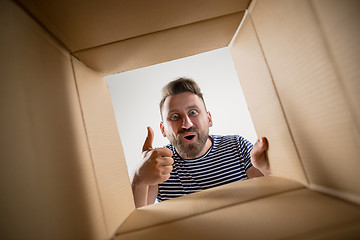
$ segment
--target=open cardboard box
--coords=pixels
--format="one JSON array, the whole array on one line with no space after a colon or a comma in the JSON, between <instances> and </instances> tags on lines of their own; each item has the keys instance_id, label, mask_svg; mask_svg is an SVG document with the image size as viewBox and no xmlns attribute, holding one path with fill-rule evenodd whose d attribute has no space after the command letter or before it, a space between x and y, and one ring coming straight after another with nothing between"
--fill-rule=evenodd
<instances>
[{"instance_id":1,"label":"open cardboard box","mask_svg":"<svg viewBox=\"0 0 360 240\"><path fill-rule=\"evenodd\" d=\"M281 238L354 239L360 236L360 81L360 34L358 29L360 4L355 0L259 0L251 2L247 0L167 1L64 0L60 1L28 0L4 0L0 2L1 96L1 239L208 239L277 239ZM107 87L103 76L188 56L226 46L230 48L258 135L268 137L270 144L268 155L273 176L239 182L193 194L158 204L135 209L129 179Z\"/></svg>"}]
</instances>

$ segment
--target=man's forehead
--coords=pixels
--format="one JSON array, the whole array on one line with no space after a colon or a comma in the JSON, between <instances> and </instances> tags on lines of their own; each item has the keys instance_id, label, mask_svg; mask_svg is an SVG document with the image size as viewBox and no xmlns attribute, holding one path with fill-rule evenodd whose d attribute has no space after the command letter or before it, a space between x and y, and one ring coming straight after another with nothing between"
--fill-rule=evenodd
<instances>
[{"instance_id":1,"label":"man's forehead","mask_svg":"<svg viewBox=\"0 0 360 240\"><path fill-rule=\"evenodd\" d=\"M185 110L195 109L199 109L201 108L197 105L189 105L184 107ZM175 112L177 112L183 109L175 108L171 108L173 109L168 109L169 114L170 113Z\"/></svg>"},{"instance_id":2,"label":"man's forehead","mask_svg":"<svg viewBox=\"0 0 360 240\"><path fill-rule=\"evenodd\" d=\"M195 94L189 92L185 92L167 97L164 103L164 110L170 111L186 109L193 108L205 108L205 106L201 98Z\"/></svg>"}]
</instances>

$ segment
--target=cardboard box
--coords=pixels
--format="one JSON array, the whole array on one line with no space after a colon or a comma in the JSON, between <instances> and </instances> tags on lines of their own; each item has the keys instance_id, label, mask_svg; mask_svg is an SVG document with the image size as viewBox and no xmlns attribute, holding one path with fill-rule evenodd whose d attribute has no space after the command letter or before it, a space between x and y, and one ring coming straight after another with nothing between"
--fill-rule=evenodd
<instances>
[{"instance_id":1,"label":"cardboard box","mask_svg":"<svg viewBox=\"0 0 360 240\"><path fill-rule=\"evenodd\" d=\"M1 164L1 230L3 238L40 239L144 239L180 238L233 239L241 237L254 239L273 238L355 238L360 236L360 174L360 123L359 90L360 34L358 28L360 5L358 1L313 0L305 1L267 0L245 1L168 1L164 0L152 1L82 1L5 0L0 2L1 57ZM237 183L136 210L133 203L130 183L107 88L103 76L196 54L226 46L230 48L258 135L267 136L270 143L269 156L272 176ZM238 32L246 9L250 9Z\"/></svg>"}]
</instances>

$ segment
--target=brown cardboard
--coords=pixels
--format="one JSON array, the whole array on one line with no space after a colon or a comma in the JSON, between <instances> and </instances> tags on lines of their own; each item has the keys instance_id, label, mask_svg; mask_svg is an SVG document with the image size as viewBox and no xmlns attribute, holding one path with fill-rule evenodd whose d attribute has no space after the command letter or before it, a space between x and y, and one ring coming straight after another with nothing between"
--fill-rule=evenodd
<instances>
[{"instance_id":1,"label":"brown cardboard","mask_svg":"<svg viewBox=\"0 0 360 240\"><path fill-rule=\"evenodd\" d=\"M70 54L61 47L36 23L23 11L10 1L0 1L0 48L2 55L0 65L1 79L0 83L1 107L0 177L1 239L108 239L103 215L98 195L98 190L91 161L70 59Z\"/></svg>"},{"instance_id":2,"label":"brown cardboard","mask_svg":"<svg viewBox=\"0 0 360 240\"><path fill-rule=\"evenodd\" d=\"M0 88L1 102L1 186L1 237L27 239L110 239L118 225L117 239L237 239L241 237L249 239L330 239L356 239L360 236L359 179L359 94L358 68L359 34L357 28L359 3L355 1L313 1L259 0L252 4L249 16L235 40L231 50L249 105L258 133L269 137L269 153L271 169L278 178L272 176L240 182L135 210L123 155L102 73L121 71L189 55L227 45L240 22L242 10L232 4L248 6L248 2L226 1L225 7L217 5L219 1L211 1L208 6L199 1L173 3L180 7L168 12L170 6L159 0L150 10L162 9L166 17L177 16L170 22L157 17L152 22L153 12L143 17L151 27L131 21L108 23L123 16L137 16L121 6L129 1L42 1L38 0L20 1L25 11L11 0L0 1L0 47L2 54L0 69L2 79ZM81 63L57 42L62 43L86 63ZM138 1L141 14L151 1ZM188 6L200 5L196 11L188 11ZM147 40L146 50L136 53ZM158 50L166 43L165 51ZM85 66L96 68L100 73ZM185 15L181 21L176 17Z\"/></svg>"},{"instance_id":3,"label":"brown cardboard","mask_svg":"<svg viewBox=\"0 0 360 240\"><path fill-rule=\"evenodd\" d=\"M124 155L117 129L111 101L106 82L100 74L87 67L82 63L73 57L72 59L77 88L85 127L90 151L98 186L104 214L108 232L110 238L117 228L135 208L132 196L132 192Z\"/></svg>"},{"instance_id":4,"label":"brown cardboard","mask_svg":"<svg viewBox=\"0 0 360 240\"><path fill-rule=\"evenodd\" d=\"M327 44L327 39L318 20L311 3L307 1L264 1L258 0L252 14L251 14L259 40L269 67L292 134L311 186L336 195L360 203L360 186L354 182L360 182L360 176L357 171L360 167L360 135L358 129L358 124L354 118L353 105L349 104L348 93L343 86ZM343 2L346 6L341 16L347 15L355 5L350 2ZM346 31L354 39L358 39L359 33ZM343 48L350 52L353 45L343 44ZM351 68L354 74L358 74L359 70L355 66ZM267 21L270 16L278 16L271 21ZM357 65L354 61L350 66Z\"/></svg>"},{"instance_id":5,"label":"brown cardboard","mask_svg":"<svg viewBox=\"0 0 360 240\"><path fill-rule=\"evenodd\" d=\"M113 43L107 45L81 51L74 53L76 57L95 70L107 75L134 69L160 63L185 57L227 46L230 42L245 12L240 12L212 19L162 31L126 40Z\"/></svg>"},{"instance_id":6,"label":"brown cardboard","mask_svg":"<svg viewBox=\"0 0 360 240\"><path fill-rule=\"evenodd\" d=\"M307 185L307 179L296 148L291 131L290 131L286 117L283 112L283 106L279 99L277 90L274 85L273 80L260 46L251 19L251 15L248 14L240 30L231 47L231 51L240 82L244 92L249 110L251 114L258 136L266 136L269 142L269 146L268 157L270 161L270 167L272 175L283 177L296 180Z\"/></svg>"},{"instance_id":7,"label":"brown cardboard","mask_svg":"<svg viewBox=\"0 0 360 240\"><path fill-rule=\"evenodd\" d=\"M272 177L266 177L266 179L258 178L248 180L245 185L244 182L235 182L230 184L189 195L169 201L166 201L153 205L146 206L133 212L121 226L117 231L116 235L124 234L128 232L132 232L141 229L148 228L188 218L221 209L248 202L258 199L298 189L304 188L304 186L294 181L289 181L282 178Z\"/></svg>"},{"instance_id":8,"label":"brown cardboard","mask_svg":"<svg viewBox=\"0 0 360 240\"><path fill-rule=\"evenodd\" d=\"M238 203L225 206L185 217L141 228L136 231L129 231L117 236L113 239L168 239L171 235L171 239L237 239L241 238L248 239L308 239L312 237L317 238L332 232L348 229L339 236L354 239L358 236L360 212L360 207L315 192L305 188L294 188L269 194L257 192L253 180L248 180L238 185L237 194ZM191 201L191 197L177 200L177 204L183 201L183 209L194 206L199 206L203 202L210 202L210 206L215 201L222 201L221 192L212 191L196 197L199 202ZM161 218L160 214L154 206L138 210L145 214L152 211L155 218ZM264 177L256 180L259 187L271 178ZM277 186L289 186L284 178ZM137 219L132 220L142 221L140 213ZM257 196L252 200L250 196Z\"/></svg>"},{"instance_id":9,"label":"brown cardboard","mask_svg":"<svg viewBox=\"0 0 360 240\"><path fill-rule=\"evenodd\" d=\"M357 130L359 133L360 125L360 73L358 64L360 61L360 32L356 23L360 22L360 18L359 14L360 8L360 2L355 0L349 0L340 2L335 0L329 1L311 1L314 12L321 28L325 43L328 49L329 53L343 92L351 109L354 120L357 124Z\"/></svg>"},{"instance_id":10,"label":"brown cardboard","mask_svg":"<svg viewBox=\"0 0 360 240\"><path fill-rule=\"evenodd\" d=\"M250 0L223 0L220 2L217 0L204 0L196 1L188 0L176 1L158 0L154 1L142 0L95 0L90 2L85 0L64 0L60 1L26 0L18 0L22 5L51 32L72 52L75 52L145 35L215 18L239 12L245 11L249 4Z\"/></svg>"}]
</instances>

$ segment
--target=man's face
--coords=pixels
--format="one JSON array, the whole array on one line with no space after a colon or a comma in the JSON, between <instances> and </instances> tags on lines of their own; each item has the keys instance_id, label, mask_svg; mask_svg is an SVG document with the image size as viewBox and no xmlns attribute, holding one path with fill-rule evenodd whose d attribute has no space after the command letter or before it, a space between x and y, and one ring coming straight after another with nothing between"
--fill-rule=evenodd
<instances>
[{"instance_id":1,"label":"man's face","mask_svg":"<svg viewBox=\"0 0 360 240\"><path fill-rule=\"evenodd\" d=\"M160 126L163 135L168 138L171 143L182 157L190 159L202 156L208 150L203 148L208 140L209 129L212 125L211 115L206 110L203 101L195 94L188 92L183 93L167 97L164 103L162 112L163 121Z\"/></svg>"}]
</instances>

